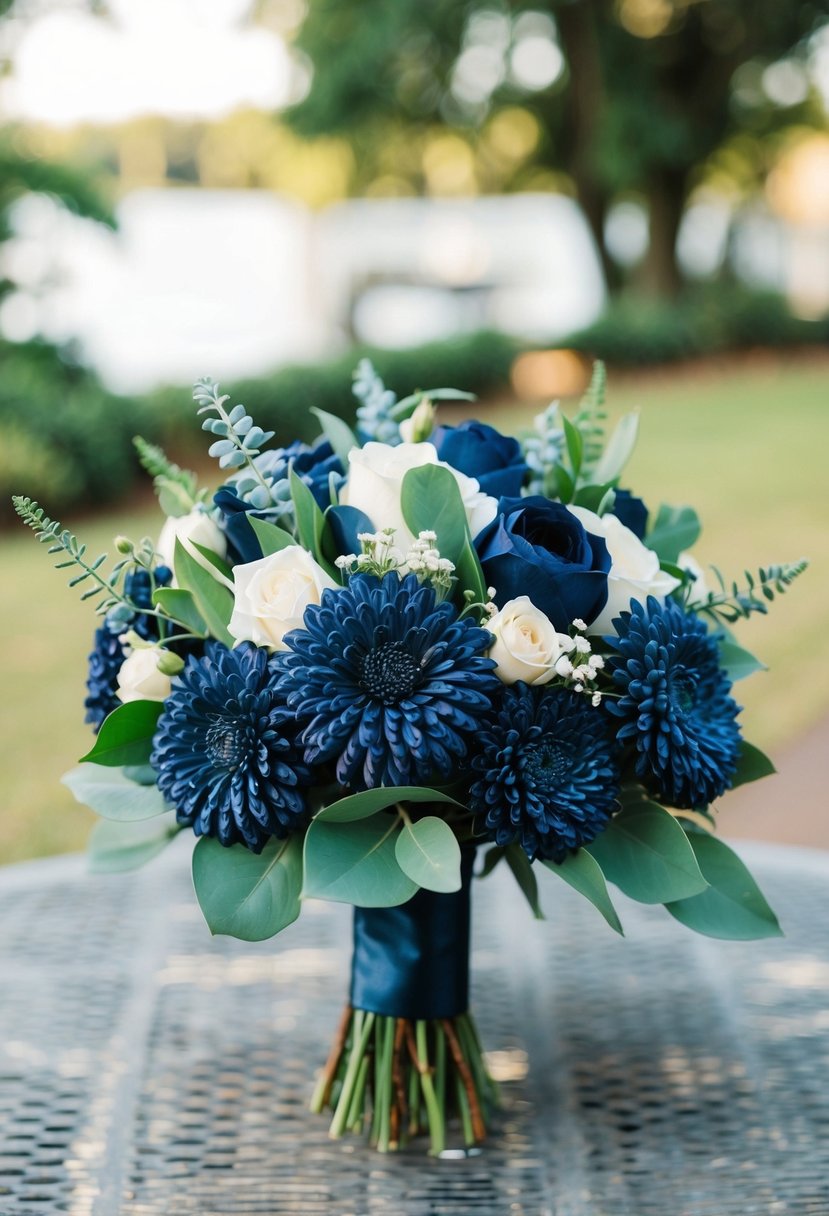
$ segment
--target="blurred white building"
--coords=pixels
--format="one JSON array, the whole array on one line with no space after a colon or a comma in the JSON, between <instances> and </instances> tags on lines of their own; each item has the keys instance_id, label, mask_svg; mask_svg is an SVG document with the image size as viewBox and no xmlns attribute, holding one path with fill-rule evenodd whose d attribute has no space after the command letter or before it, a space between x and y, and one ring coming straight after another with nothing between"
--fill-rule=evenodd
<instances>
[{"instance_id":1,"label":"blurred white building","mask_svg":"<svg viewBox=\"0 0 829 1216\"><path fill-rule=\"evenodd\" d=\"M74 341L110 386L123 391L140 390L161 382L187 382L204 373L227 379L264 372L280 364L326 357L355 341L399 348L488 327L534 341L549 342L591 321L602 308L604 289L596 253L585 221L575 203L561 196L532 195L441 201L415 199L347 201L317 215L295 203L263 192L168 189L135 192L121 203L116 234L70 216L40 197L21 201L15 219L19 237L7 250L8 270L22 287L0 307L0 324L9 337L23 339L37 332L59 342Z\"/></svg>"}]
</instances>

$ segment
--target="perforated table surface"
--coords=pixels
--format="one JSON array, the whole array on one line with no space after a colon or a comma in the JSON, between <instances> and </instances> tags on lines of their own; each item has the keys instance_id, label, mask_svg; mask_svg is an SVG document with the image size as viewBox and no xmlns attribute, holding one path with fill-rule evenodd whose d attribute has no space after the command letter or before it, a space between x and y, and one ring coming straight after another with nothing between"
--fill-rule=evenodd
<instances>
[{"instance_id":1,"label":"perforated table surface","mask_svg":"<svg viewBox=\"0 0 829 1216\"><path fill-rule=\"evenodd\" d=\"M780 914L787 938L745 945L698 939L663 913L619 900L629 937L618 940L589 905L547 873L541 880L547 922L533 922L508 874L496 874L474 888L473 1007L502 1083L503 1106L483 1155L463 1160L429 1160L423 1142L394 1157L376 1155L357 1141L329 1142L326 1120L306 1113L315 1070L323 1062L346 989L350 942L350 909L309 903L299 921L273 942L251 945L207 934L190 887L185 841L177 842L166 856L138 874L91 879L79 857L0 870L0 1216L65 1212L78 1216L233 1216L256 1212L265 1216L483 1216L728 1216L733 1212L829 1215L829 855L758 847L742 850Z\"/></svg>"}]
</instances>

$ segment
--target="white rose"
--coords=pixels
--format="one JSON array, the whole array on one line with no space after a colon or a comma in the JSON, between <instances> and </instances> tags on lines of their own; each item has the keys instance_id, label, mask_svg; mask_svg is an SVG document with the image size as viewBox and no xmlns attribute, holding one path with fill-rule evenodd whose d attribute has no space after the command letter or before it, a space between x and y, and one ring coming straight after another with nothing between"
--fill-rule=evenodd
<instances>
[{"instance_id":1,"label":"white rose","mask_svg":"<svg viewBox=\"0 0 829 1216\"><path fill-rule=\"evenodd\" d=\"M395 528L395 546L406 552L416 539L406 525L401 508L401 489L404 476L410 469L433 464L450 470L458 485L473 538L497 515L497 500L481 492L478 481L461 473L439 459L432 443L404 443L394 446L369 441L364 447L349 452L349 472L346 484L340 493L339 502L362 510L377 529Z\"/></svg>"},{"instance_id":2,"label":"white rose","mask_svg":"<svg viewBox=\"0 0 829 1216\"><path fill-rule=\"evenodd\" d=\"M681 552L677 559L677 565L692 575L694 580L689 592L688 602L689 606L702 603L706 601L712 590L707 581L704 570L689 552Z\"/></svg>"},{"instance_id":3,"label":"white rose","mask_svg":"<svg viewBox=\"0 0 829 1216\"><path fill-rule=\"evenodd\" d=\"M306 606L320 603L322 591L327 588L337 589L337 585L302 546L292 545L254 562L237 565L234 569L234 607L227 629L237 642L248 640L258 645L280 650L287 649L282 639L285 633L302 625Z\"/></svg>"},{"instance_id":4,"label":"white rose","mask_svg":"<svg viewBox=\"0 0 829 1216\"><path fill-rule=\"evenodd\" d=\"M181 517L168 517L164 524L155 549L165 564L174 570L175 545L177 538L197 561L212 573L217 573L208 561L194 546L198 544L224 558L227 551L226 537L211 517L203 510L197 509Z\"/></svg>"},{"instance_id":5,"label":"white rose","mask_svg":"<svg viewBox=\"0 0 829 1216\"><path fill-rule=\"evenodd\" d=\"M521 596L507 602L496 615L483 623L483 627L494 635L495 641L488 654L497 664L496 673L504 683L511 684L520 680L531 685L546 684L555 675L555 665L559 658L573 649L574 643L570 637L558 633L548 617L535 606L527 596Z\"/></svg>"},{"instance_id":6,"label":"white rose","mask_svg":"<svg viewBox=\"0 0 829 1216\"><path fill-rule=\"evenodd\" d=\"M629 611L631 598L644 604L649 595L662 602L680 583L676 578L661 570L658 555L646 547L638 537L615 516L610 514L601 517L582 507L570 506L569 510L578 518L588 532L604 538L611 560L611 566L608 578L608 600L602 612L588 627L591 634L614 634L613 620L623 610Z\"/></svg>"},{"instance_id":7,"label":"white rose","mask_svg":"<svg viewBox=\"0 0 829 1216\"><path fill-rule=\"evenodd\" d=\"M160 647L141 647L130 652L124 660L117 676L117 694L122 702L141 700L164 701L171 691L171 682L170 677L158 670L158 664L167 652Z\"/></svg>"}]
</instances>

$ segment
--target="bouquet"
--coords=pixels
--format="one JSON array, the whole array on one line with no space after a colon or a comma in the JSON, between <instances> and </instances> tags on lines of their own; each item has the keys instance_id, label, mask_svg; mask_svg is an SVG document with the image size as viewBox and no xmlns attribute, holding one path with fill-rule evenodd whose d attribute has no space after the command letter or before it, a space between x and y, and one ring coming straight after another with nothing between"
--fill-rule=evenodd
<instances>
[{"instance_id":1,"label":"bouquet","mask_svg":"<svg viewBox=\"0 0 829 1216\"><path fill-rule=\"evenodd\" d=\"M116 537L114 558L88 556L85 546L27 497L14 498L15 508L99 612L85 700L95 744L65 780L75 797L103 816L90 841L94 869L119 870L142 864L187 828L197 837L191 865L195 892L210 931L252 941L268 939L296 920L307 897L355 905L351 993L311 1107L333 1109L332 1135L364 1130L381 1151L428 1131L432 1153L444 1152L453 1120L468 1147L483 1139L495 1096L468 1001L469 894L474 866L481 878L503 861L539 917L538 872L549 872L588 899L614 931L623 932L607 883L704 934L747 940L780 933L777 920L745 866L715 834L714 805L727 789L772 772L770 761L742 738L731 685L762 665L735 641L731 626L768 606L805 567L805 561L763 569L734 583L701 568L691 553L701 528L691 507L649 509L622 484L638 426L628 415L608 434L602 365L572 417L551 405L520 442L479 421L439 426L434 403L466 394L439 388L397 400L365 360L355 373L356 426L317 410L323 433L314 444L267 448L273 436L205 379L193 393L225 480L212 496L154 445L135 440L167 518L157 540Z\"/></svg>"}]
</instances>

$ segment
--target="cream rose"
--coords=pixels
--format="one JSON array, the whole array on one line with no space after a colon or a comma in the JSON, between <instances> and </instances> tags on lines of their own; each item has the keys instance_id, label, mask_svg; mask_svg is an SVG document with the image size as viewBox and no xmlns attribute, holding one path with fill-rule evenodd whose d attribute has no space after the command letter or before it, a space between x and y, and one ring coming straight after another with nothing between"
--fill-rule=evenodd
<instances>
[{"instance_id":1,"label":"cream rose","mask_svg":"<svg viewBox=\"0 0 829 1216\"><path fill-rule=\"evenodd\" d=\"M337 585L302 546L292 545L264 558L234 567L234 607L227 629L237 642L248 640L258 645L278 650L288 649L283 642L284 633L303 626L303 613L310 604L319 604L323 589L336 589Z\"/></svg>"},{"instance_id":2,"label":"cream rose","mask_svg":"<svg viewBox=\"0 0 829 1216\"><path fill-rule=\"evenodd\" d=\"M130 652L124 660L117 676L117 695L122 702L141 700L164 701L171 691L171 677L158 670L158 664L167 652L160 647L141 647Z\"/></svg>"},{"instance_id":3,"label":"cream rose","mask_svg":"<svg viewBox=\"0 0 829 1216\"><path fill-rule=\"evenodd\" d=\"M226 537L206 511L197 509L181 517L168 517L164 524L156 546L156 550L165 564L174 570L175 543L178 539L197 561L215 575L215 570L194 545L198 544L224 558L227 551Z\"/></svg>"},{"instance_id":4,"label":"cream rose","mask_svg":"<svg viewBox=\"0 0 829 1216\"><path fill-rule=\"evenodd\" d=\"M478 482L438 460L437 451L432 443L404 443L394 446L369 441L363 448L352 450L349 454L349 472L347 481L339 496L340 503L363 511L377 529L395 528L395 546L405 552L410 548L416 538L406 525L401 508L401 489L404 476L410 469L433 463L450 470L458 484L473 538L496 517L497 500L481 492Z\"/></svg>"},{"instance_id":5,"label":"cream rose","mask_svg":"<svg viewBox=\"0 0 829 1216\"><path fill-rule=\"evenodd\" d=\"M497 662L496 673L504 683L511 684L519 680L531 685L546 684L555 675L555 664L564 655L573 650L574 644L570 637L557 632L547 616L536 607L527 596L521 596L507 602L494 617L483 623L483 627L494 635L495 641L487 654Z\"/></svg>"},{"instance_id":6,"label":"cream rose","mask_svg":"<svg viewBox=\"0 0 829 1216\"><path fill-rule=\"evenodd\" d=\"M658 556L641 542L638 537L615 516L608 514L601 517L584 508L572 506L568 509L578 518L588 532L604 538L611 560L611 567L608 576L608 597L606 605L598 617L589 624L589 634L615 634L612 621L621 611L630 609L630 600L635 599L644 604L649 595L662 601L680 584L676 578L661 570Z\"/></svg>"}]
</instances>

